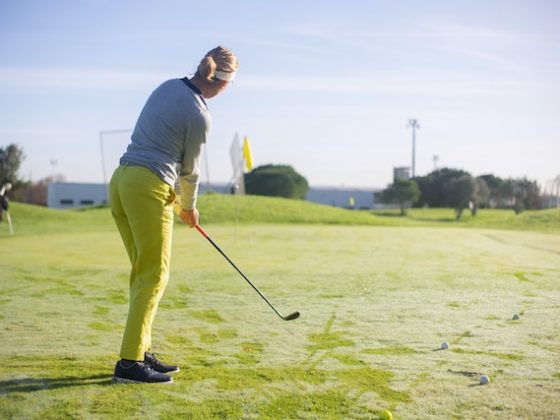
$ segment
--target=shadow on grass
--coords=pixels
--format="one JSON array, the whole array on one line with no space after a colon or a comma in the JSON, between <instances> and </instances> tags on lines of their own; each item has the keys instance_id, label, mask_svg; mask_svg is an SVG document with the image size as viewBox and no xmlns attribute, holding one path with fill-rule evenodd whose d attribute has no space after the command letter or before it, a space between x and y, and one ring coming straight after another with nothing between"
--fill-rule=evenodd
<instances>
[{"instance_id":1,"label":"shadow on grass","mask_svg":"<svg viewBox=\"0 0 560 420\"><path fill-rule=\"evenodd\" d=\"M407 212L405 215L401 215L399 211L372 211L371 214L382 217L394 218L399 219L424 222L431 222L458 223L462 221L452 216L438 217L422 216L411 214Z\"/></svg>"},{"instance_id":2,"label":"shadow on grass","mask_svg":"<svg viewBox=\"0 0 560 420\"><path fill-rule=\"evenodd\" d=\"M372 214L377 216L384 217L407 218L405 217L408 215L401 215L400 212L390 211L373 211Z\"/></svg>"},{"instance_id":3,"label":"shadow on grass","mask_svg":"<svg viewBox=\"0 0 560 420\"><path fill-rule=\"evenodd\" d=\"M461 219L457 219L454 217L439 217L435 218L425 217L421 217L415 216L417 217L409 217L413 220L427 222L436 222L451 223L455 223L459 224L463 221Z\"/></svg>"},{"instance_id":4,"label":"shadow on grass","mask_svg":"<svg viewBox=\"0 0 560 420\"><path fill-rule=\"evenodd\" d=\"M51 378L19 378L0 381L0 395L5 395L18 392L21 393L72 387L92 385L107 385L112 384L111 377L105 374L103 375L97 375L86 377L73 377Z\"/></svg>"}]
</instances>

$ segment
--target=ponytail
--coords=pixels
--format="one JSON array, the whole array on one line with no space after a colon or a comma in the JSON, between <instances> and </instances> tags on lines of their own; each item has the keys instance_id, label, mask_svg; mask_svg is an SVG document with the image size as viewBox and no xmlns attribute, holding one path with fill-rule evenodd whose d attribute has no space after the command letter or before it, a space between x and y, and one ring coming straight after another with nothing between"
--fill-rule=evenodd
<instances>
[{"instance_id":1,"label":"ponytail","mask_svg":"<svg viewBox=\"0 0 560 420\"><path fill-rule=\"evenodd\" d=\"M209 51L201 61L198 67L196 75L197 75L206 80L207 82L212 83L216 78L216 72L236 73L238 66L238 59L232 51L222 46L219 46Z\"/></svg>"},{"instance_id":2,"label":"ponytail","mask_svg":"<svg viewBox=\"0 0 560 420\"><path fill-rule=\"evenodd\" d=\"M217 69L217 64L212 56L206 55L201 61L198 67L197 73L203 78L209 81L213 80L215 73Z\"/></svg>"}]
</instances>

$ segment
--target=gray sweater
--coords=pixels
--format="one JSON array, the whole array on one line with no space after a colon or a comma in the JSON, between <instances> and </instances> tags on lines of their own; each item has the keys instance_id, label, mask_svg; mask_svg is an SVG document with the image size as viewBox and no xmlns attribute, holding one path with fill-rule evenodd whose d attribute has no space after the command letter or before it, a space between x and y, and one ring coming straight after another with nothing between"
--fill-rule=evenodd
<instances>
[{"instance_id":1,"label":"gray sweater","mask_svg":"<svg viewBox=\"0 0 560 420\"><path fill-rule=\"evenodd\" d=\"M195 208L198 190L201 157L211 124L210 116L206 105L202 97L194 86L185 84L181 79L172 79L161 84L149 97L139 117L131 138L131 142L120 160L121 165L126 164L145 167L151 170L169 185L174 186L179 176L181 192L181 200L183 208L190 209Z\"/></svg>"}]
</instances>

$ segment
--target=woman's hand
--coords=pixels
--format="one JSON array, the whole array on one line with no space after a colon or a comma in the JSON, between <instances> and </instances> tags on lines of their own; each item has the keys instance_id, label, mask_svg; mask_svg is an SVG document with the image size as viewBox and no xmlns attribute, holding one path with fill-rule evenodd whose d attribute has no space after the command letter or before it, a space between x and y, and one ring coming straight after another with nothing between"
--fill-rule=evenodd
<instances>
[{"instance_id":1,"label":"woman's hand","mask_svg":"<svg viewBox=\"0 0 560 420\"><path fill-rule=\"evenodd\" d=\"M179 216L183 222L184 222L191 227L193 227L198 224L199 220L199 214L198 209L194 208L190 210L188 210L182 209L180 214Z\"/></svg>"}]
</instances>

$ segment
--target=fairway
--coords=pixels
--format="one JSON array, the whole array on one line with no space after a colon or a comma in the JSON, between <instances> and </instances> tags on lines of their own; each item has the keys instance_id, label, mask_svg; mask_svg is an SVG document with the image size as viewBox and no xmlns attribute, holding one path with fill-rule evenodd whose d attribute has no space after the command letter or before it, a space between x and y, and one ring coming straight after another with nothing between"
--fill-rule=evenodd
<instances>
[{"instance_id":1,"label":"fairway","mask_svg":"<svg viewBox=\"0 0 560 420\"><path fill-rule=\"evenodd\" d=\"M260 224L210 225L204 228L281 312L301 311L300 320L282 322L231 267L196 231L177 224L174 233L171 279L154 325L154 352L182 367L171 386L113 385L110 380L119 349L127 309L128 261L116 229L1 237L0 306L0 416L7 418L114 417L181 418L376 418L383 408L391 410L395 418L555 418L560 416L560 291L560 234L471 228ZM478 385L482 374L490 376L490 385ZM450 344L449 350L438 350L444 340Z\"/></svg>"}]
</instances>

